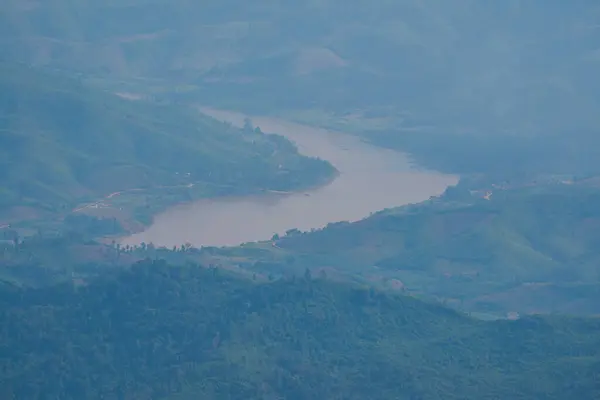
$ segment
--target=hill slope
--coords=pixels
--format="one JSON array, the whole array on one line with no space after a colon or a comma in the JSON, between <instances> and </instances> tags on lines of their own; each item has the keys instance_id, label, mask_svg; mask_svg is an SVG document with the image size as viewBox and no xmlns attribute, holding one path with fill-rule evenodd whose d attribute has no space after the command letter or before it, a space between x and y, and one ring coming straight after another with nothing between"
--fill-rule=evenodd
<instances>
[{"instance_id":1,"label":"hill slope","mask_svg":"<svg viewBox=\"0 0 600 400\"><path fill-rule=\"evenodd\" d=\"M148 262L111 278L104 278L83 286L65 286L35 290L1 287L0 342L3 352L0 382L6 398L48 399L135 398L172 399L275 398L298 399L317 398L346 399L491 399L496 398L533 399L596 398L599 394L599 319L529 318L516 321L485 322L473 320L436 305L427 304L408 297L392 297L370 290L309 278L260 284L226 275L224 271L174 267Z\"/></svg>"},{"instance_id":2,"label":"hill slope","mask_svg":"<svg viewBox=\"0 0 600 400\"><path fill-rule=\"evenodd\" d=\"M327 163L300 156L294 146L283 138L258 132L238 130L184 107L160 105L144 101L133 101L87 87L78 81L63 74L49 73L21 65L3 63L0 67L0 203L3 207L28 204L53 208L127 189L202 182L227 187L231 194L266 188L283 190L305 185L313 185L333 174L333 168Z\"/></svg>"},{"instance_id":3,"label":"hill slope","mask_svg":"<svg viewBox=\"0 0 600 400\"><path fill-rule=\"evenodd\" d=\"M446 197L418 205L383 211L359 222L333 224L322 230L304 233L292 232L276 241L277 251L272 251L272 261L284 263L290 269L301 269L306 266L331 268L351 276L360 276L381 285L398 284L398 279L406 290L437 297L472 311L487 311L503 313L508 311L531 312L558 312L600 314L600 277L597 266L600 261L599 243L600 231L600 195L596 186L583 182L570 185L543 185L505 190L495 189L489 200L481 198L479 194L451 194L455 189L448 190ZM231 250L233 254L244 255L244 250ZM252 268L262 269L259 264Z\"/></svg>"},{"instance_id":4,"label":"hill slope","mask_svg":"<svg viewBox=\"0 0 600 400\"><path fill-rule=\"evenodd\" d=\"M525 172L558 173L599 173L598 108L600 87L595 77L600 63L598 19L600 8L592 1L565 2L559 0L483 2L474 0L384 1L375 8L367 0L319 0L299 2L261 0L250 3L235 0L195 3L184 0L133 0L125 2L102 2L54 0L42 2L9 0L0 14L0 24L3 28L0 49L5 58L83 72L97 84L113 87L126 83L132 91L149 92L221 108L235 108L254 114L270 113L345 131L352 130L381 145L410 151L421 164L453 173L491 173L518 176Z\"/></svg>"},{"instance_id":5,"label":"hill slope","mask_svg":"<svg viewBox=\"0 0 600 400\"><path fill-rule=\"evenodd\" d=\"M420 2L416 0L384 1L376 8L367 0L318 0L306 2L264 1L249 3L237 0L202 2L141 0L95 3L83 0L33 2L10 0L0 16L3 27L2 52L8 58L122 78L150 77L206 85L196 95L208 100L267 110L275 108L319 108L334 111L377 111L401 118L407 124L443 126L445 131L518 132L531 134L549 131L571 133L597 127L598 86L594 76L599 64L597 18L600 10L596 2L531 1L482 2L473 0Z\"/></svg>"}]
</instances>

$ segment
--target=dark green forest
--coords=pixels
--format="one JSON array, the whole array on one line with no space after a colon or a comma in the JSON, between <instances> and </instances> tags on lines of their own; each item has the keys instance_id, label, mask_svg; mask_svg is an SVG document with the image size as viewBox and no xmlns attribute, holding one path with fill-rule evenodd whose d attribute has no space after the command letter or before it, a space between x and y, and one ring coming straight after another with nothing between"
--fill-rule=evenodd
<instances>
[{"instance_id":1,"label":"dark green forest","mask_svg":"<svg viewBox=\"0 0 600 400\"><path fill-rule=\"evenodd\" d=\"M332 282L323 277L304 276L265 283L240 278L221 270L195 266L175 267L160 261L145 261L90 282L76 282L38 289L26 289L4 284L0 292L0 389L5 399L227 399L258 398L313 399L498 399L592 399L600 396L600 319L579 319L563 317L529 317L514 321L483 322L410 297L385 294L369 288Z\"/></svg>"},{"instance_id":2,"label":"dark green forest","mask_svg":"<svg viewBox=\"0 0 600 400\"><path fill-rule=\"evenodd\" d=\"M311 232L292 232L276 240L280 253L274 253L272 259L287 263L288 268L309 266L333 269L348 275L356 275L384 286L399 280L406 290L435 297L464 309L481 312L554 312L584 314L600 314L599 238L600 234L600 194L595 178L568 184L543 182L498 186L472 193L461 185L449 188L443 196L420 204L381 211L356 223L339 223ZM489 199L482 198L487 189L492 194Z\"/></svg>"}]
</instances>

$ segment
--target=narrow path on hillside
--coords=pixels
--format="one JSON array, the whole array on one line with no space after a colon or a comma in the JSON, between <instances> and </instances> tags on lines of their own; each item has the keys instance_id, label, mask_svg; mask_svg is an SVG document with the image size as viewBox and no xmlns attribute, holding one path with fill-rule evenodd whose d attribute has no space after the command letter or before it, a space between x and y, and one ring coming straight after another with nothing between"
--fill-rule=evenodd
<instances>
[{"instance_id":1,"label":"narrow path on hillside","mask_svg":"<svg viewBox=\"0 0 600 400\"><path fill-rule=\"evenodd\" d=\"M81 206L79 206L71 211L73 213L79 212L91 207L99 206L102 202L121 195L133 192L145 191L146 190L168 189L187 188L191 188L198 184L203 183L203 181L199 181L187 184L167 186L157 186L149 188L137 188L129 189L121 191L114 192L94 202ZM285 195L292 194L295 192L266 189L262 189L266 192L276 194L280 194Z\"/></svg>"},{"instance_id":2,"label":"narrow path on hillside","mask_svg":"<svg viewBox=\"0 0 600 400\"><path fill-rule=\"evenodd\" d=\"M71 211L74 213L100 205L102 202L121 195L133 192L140 191L162 189L189 188L193 187L200 182L195 182L193 183L179 185L165 186L159 186L148 188L137 188L129 189L121 191L114 192L106 196L99 200L76 208Z\"/></svg>"}]
</instances>

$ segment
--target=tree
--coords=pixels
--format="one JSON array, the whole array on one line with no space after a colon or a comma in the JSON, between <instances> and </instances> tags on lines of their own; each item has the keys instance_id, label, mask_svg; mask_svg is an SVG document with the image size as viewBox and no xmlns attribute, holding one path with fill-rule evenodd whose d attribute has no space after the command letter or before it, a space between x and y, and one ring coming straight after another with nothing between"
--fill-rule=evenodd
<instances>
[{"instance_id":1,"label":"tree","mask_svg":"<svg viewBox=\"0 0 600 400\"><path fill-rule=\"evenodd\" d=\"M245 118L244 121L244 125L243 129L245 133L252 133L254 130L252 122L250 118Z\"/></svg>"},{"instance_id":2,"label":"tree","mask_svg":"<svg viewBox=\"0 0 600 400\"><path fill-rule=\"evenodd\" d=\"M311 281L312 279L312 277L311 272L309 268L306 268L305 270L304 277L306 281Z\"/></svg>"},{"instance_id":3,"label":"tree","mask_svg":"<svg viewBox=\"0 0 600 400\"><path fill-rule=\"evenodd\" d=\"M286 236L297 236L302 234L302 233L299 229L295 228L294 228L287 230L285 233Z\"/></svg>"},{"instance_id":4,"label":"tree","mask_svg":"<svg viewBox=\"0 0 600 400\"><path fill-rule=\"evenodd\" d=\"M321 269L319 275L319 276L321 280L326 280L327 278L327 274L325 270L326 269Z\"/></svg>"}]
</instances>

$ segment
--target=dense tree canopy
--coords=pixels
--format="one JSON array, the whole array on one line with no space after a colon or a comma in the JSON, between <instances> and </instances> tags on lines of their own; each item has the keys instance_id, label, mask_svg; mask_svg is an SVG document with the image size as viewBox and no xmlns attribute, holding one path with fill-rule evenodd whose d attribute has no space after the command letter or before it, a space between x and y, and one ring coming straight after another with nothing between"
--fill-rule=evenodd
<instances>
[{"instance_id":1,"label":"dense tree canopy","mask_svg":"<svg viewBox=\"0 0 600 400\"><path fill-rule=\"evenodd\" d=\"M0 294L0 343L1 353L0 384L6 398L27 399L160 399L225 398L439 399L494 398L533 399L596 398L600 393L600 338L597 334L600 320L551 317L530 317L515 321L479 322L437 305L402 296L390 296L371 289L309 277L262 283L241 279L217 269L192 266L176 267L160 262L145 261L119 273L88 282L77 282L33 290L3 285Z\"/></svg>"}]
</instances>

